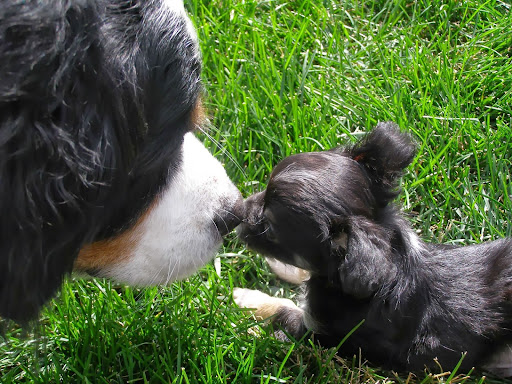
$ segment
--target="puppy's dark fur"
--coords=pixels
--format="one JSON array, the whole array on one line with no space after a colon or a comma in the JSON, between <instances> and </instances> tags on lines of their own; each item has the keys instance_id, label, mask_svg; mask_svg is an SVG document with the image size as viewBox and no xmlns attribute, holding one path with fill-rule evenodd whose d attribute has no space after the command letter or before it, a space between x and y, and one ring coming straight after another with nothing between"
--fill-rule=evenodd
<instances>
[{"instance_id":1,"label":"puppy's dark fur","mask_svg":"<svg viewBox=\"0 0 512 384\"><path fill-rule=\"evenodd\" d=\"M311 278L305 282L304 308L279 307L273 320L296 338L303 336L308 328L313 328L316 339L326 346L336 346L347 333L363 319L364 323L342 346L342 354L354 354L361 348L363 355L371 361L389 368L415 370L433 365L436 357L445 369L453 368L466 351L463 368L482 365L491 354L510 341L512 325L512 240L504 239L478 245L462 247L426 243L420 240L400 211L392 202L399 192L398 183L403 171L411 162L415 154L415 146L409 136L402 132L392 123L381 123L363 140L354 146L318 153L304 153L286 158L275 167L266 190L246 199L248 218L239 229L239 236L251 248L265 255L310 271Z\"/></svg>"}]
</instances>

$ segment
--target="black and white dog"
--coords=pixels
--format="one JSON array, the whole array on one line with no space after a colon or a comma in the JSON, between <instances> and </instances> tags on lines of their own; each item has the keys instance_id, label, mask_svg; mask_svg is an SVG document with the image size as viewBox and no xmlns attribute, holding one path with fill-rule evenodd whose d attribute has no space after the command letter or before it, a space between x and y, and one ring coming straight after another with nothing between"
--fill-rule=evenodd
<instances>
[{"instance_id":1,"label":"black and white dog","mask_svg":"<svg viewBox=\"0 0 512 384\"><path fill-rule=\"evenodd\" d=\"M196 34L180 0L5 0L0 9L0 316L22 321L32 318L59 287L64 275L74 268L135 285L163 284L189 275L213 257L225 233L238 224L243 206L240 193L228 178L222 166L192 134L204 123L201 113L201 63Z\"/></svg>"},{"instance_id":2,"label":"black and white dog","mask_svg":"<svg viewBox=\"0 0 512 384\"><path fill-rule=\"evenodd\" d=\"M397 196L399 177L415 156L415 146L409 136L401 132L394 123L380 123L367 137L354 146L322 152L304 153L288 157L278 164L273 171L266 190L246 199L247 217L239 228L239 237L251 248L265 255L308 271L310 276L304 283L305 293L303 305L297 308L290 300L274 298L258 291L238 289L234 292L235 301L241 306L256 309L256 315L263 319L273 315L272 321L295 338L301 338L309 329L314 331L316 340L327 346L336 346L362 319L366 320L341 347L341 354L355 354L361 348L362 354L372 362L389 368L415 370L434 365L434 358L446 369L452 369L467 351L461 367L484 366L499 374L508 375L512 373L512 354L507 352L512 333L512 240L506 239L465 247L424 243L391 201Z\"/></svg>"}]
</instances>

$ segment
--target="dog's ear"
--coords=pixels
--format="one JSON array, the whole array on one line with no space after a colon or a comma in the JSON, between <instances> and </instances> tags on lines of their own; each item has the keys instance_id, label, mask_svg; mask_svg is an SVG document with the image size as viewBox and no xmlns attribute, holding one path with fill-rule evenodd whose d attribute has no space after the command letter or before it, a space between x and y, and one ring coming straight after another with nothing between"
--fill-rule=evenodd
<instances>
[{"instance_id":1,"label":"dog's ear","mask_svg":"<svg viewBox=\"0 0 512 384\"><path fill-rule=\"evenodd\" d=\"M364 167L371 179L375 197L383 205L385 205L398 194L397 189L398 180L402 175L403 171L412 161L416 153L416 146L409 134L400 131L399 127L395 123L389 122L382 122L377 125L365 138L348 150L348 155Z\"/></svg>"},{"instance_id":2,"label":"dog's ear","mask_svg":"<svg viewBox=\"0 0 512 384\"><path fill-rule=\"evenodd\" d=\"M370 297L378 291L383 285L388 284L395 278L397 270L392 259L392 248L390 238L390 234L382 227L361 216L355 216L350 219L347 227L345 230L346 236L342 237L338 236L337 239L343 239L343 245L336 241L337 245L345 247L345 256L338 269L342 287L345 293L361 299Z\"/></svg>"}]
</instances>

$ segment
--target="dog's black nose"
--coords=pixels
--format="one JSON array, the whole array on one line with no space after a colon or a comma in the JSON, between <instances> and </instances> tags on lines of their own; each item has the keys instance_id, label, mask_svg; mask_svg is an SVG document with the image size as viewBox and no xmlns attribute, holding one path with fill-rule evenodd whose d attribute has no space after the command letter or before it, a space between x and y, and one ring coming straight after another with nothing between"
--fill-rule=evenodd
<instances>
[{"instance_id":1,"label":"dog's black nose","mask_svg":"<svg viewBox=\"0 0 512 384\"><path fill-rule=\"evenodd\" d=\"M237 226L238 226L245 216L245 207L244 202L241 197L233 206L231 209L218 212L216 216L213 220L216 227L220 235L223 236L227 235L232 230Z\"/></svg>"}]
</instances>

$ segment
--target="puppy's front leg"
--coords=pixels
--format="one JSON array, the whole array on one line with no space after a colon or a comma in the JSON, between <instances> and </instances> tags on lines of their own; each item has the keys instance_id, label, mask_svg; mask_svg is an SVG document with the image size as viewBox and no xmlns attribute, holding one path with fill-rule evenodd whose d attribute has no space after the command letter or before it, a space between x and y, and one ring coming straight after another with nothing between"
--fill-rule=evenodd
<instances>
[{"instance_id":1,"label":"puppy's front leg","mask_svg":"<svg viewBox=\"0 0 512 384\"><path fill-rule=\"evenodd\" d=\"M388 233L377 225L368 221L363 218L355 218L351 222L347 240L346 249L344 258L339 267L339 275L344 292L357 298L367 298L373 295L385 284L391 281L395 278L397 271L396 267L392 261L392 249Z\"/></svg>"},{"instance_id":2,"label":"puppy's front leg","mask_svg":"<svg viewBox=\"0 0 512 384\"><path fill-rule=\"evenodd\" d=\"M235 288L233 291L233 298L238 307L251 309L256 319L261 320L269 319L274 324L296 339L300 339L307 331L304 321L304 311L298 307L289 299L278 298L272 297L260 291L241 288ZM275 335L280 339L287 339L286 335L281 331L276 329Z\"/></svg>"}]
</instances>

